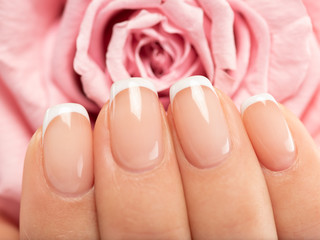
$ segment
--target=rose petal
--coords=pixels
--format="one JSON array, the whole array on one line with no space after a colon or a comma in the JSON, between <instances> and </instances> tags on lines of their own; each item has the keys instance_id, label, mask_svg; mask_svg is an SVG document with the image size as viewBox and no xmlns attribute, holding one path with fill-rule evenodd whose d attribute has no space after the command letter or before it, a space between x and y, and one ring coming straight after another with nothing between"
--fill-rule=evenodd
<instances>
[{"instance_id":1,"label":"rose petal","mask_svg":"<svg viewBox=\"0 0 320 240\"><path fill-rule=\"evenodd\" d=\"M1 161L0 174L0 211L4 213L18 223L19 211L19 202L21 191L21 184L24 156L28 142L33 131L30 127L28 123L17 105L17 100L3 84L3 81L0 77L0 112L2 116L0 119L0 157Z\"/></svg>"},{"instance_id":2,"label":"rose petal","mask_svg":"<svg viewBox=\"0 0 320 240\"><path fill-rule=\"evenodd\" d=\"M204 17L203 10L197 7L190 5L183 1L175 0L167 0L161 5L161 9L168 18L184 31L185 37L189 40L196 50L206 71L207 75L209 79L213 80L214 67L210 49L207 41L203 26ZM180 11L176 11L177 8Z\"/></svg>"},{"instance_id":3,"label":"rose petal","mask_svg":"<svg viewBox=\"0 0 320 240\"><path fill-rule=\"evenodd\" d=\"M294 96L301 87L301 85L306 77L309 66L311 54L310 49L311 26L309 18L304 17L287 27L277 34L272 34L272 46L270 59L269 76L269 91L280 102L291 96ZM286 89L285 93L282 89Z\"/></svg>"},{"instance_id":4,"label":"rose petal","mask_svg":"<svg viewBox=\"0 0 320 240\"><path fill-rule=\"evenodd\" d=\"M319 118L319 109L320 103L318 102L320 97L317 95L320 95L320 70L319 66L320 60L320 50L317 43L315 37L310 39L310 50L311 56L309 64L304 80L301 85L299 89L289 98L281 102L291 110L299 117L301 118L308 128L312 134L317 132L320 127Z\"/></svg>"},{"instance_id":5,"label":"rose petal","mask_svg":"<svg viewBox=\"0 0 320 240\"><path fill-rule=\"evenodd\" d=\"M129 78L130 76L125 67L124 62L125 57L124 54L127 50L124 50L128 36L132 30L142 29L151 27L159 23L164 17L164 16L158 13L151 13L145 10L143 10L134 18L130 20L116 24L114 26L112 36L108 48L106 58L106 62L109 73L113 80L113 81L117 81L123 79ZM137 63L139 68L142 63Z\"/></svg>"},{"instance_id":6,"label":"rose petal","mask_svg":"<svg viewBox=\"0 0 320 240\"><path fill-rule=\"evenodd\" d=\"M98 56L101 51L102 42L105 26L108 21L118 10L144 8L155 8L161 4L161 0L137 0L133 1L123 0L112 1L98 0L93 0L88 6L82 22L77 40L77 47L74 65L76 72L80 74L86 95L100 106L102 106L109 97L109 92L112 80L108 74L106 69L102 69L97 63L95 59L91 56L89 52L95 52L94 56Z\"/></svg>"},{"instance_id":7,"label":"rose petal","mask_svg":"<svg viewBox=\"0 0 320 240\"><path fill-rule=\"evenodd\" d=\"M160 40L160 44L165 50L165 45L163 45L162 41L167 42L172 46L175 51L174 55L172 55L173 63L167 73L168 74L163 75L160 79L156 79L152 80L156 86L160 83L163 84L161 88L158 89L159 91L167 89L174 83L179 79L184 78L191 75L205 74L203 70L199 71L201 69L201 63L193 48L191 47L191 43L186 39L182 37L186 34L180 30L171 25L165 17L160 23L160 26L157 32L154 31L154 37Z\"/></svg>"},{"instance_id":8,"label":"rose petal","mask_svg":"<svg viewBox=\"0 0 320 240\"><path fill-rule=\"evenodd\" d=\"M239 87L244 80L248 70L250 58L251 44L251 32L249 27L246 21L241 13L235 12L234 30L235 40L236 41L237 69L234 71L226 71L225 69L217 68L216 71L215 82L215 86L221 89L231 97Z\"/></svg>"},{"instance_id":9,"label":"rose petal","mask_svg":"<svg viewBox=\"0 0 320 240\"><path fill-rule=\"evenodd\" d=\"M236 13L235 16L234 30L236 45L237 63L237 67L236 71L232 71L232 77L238 80L237 82L240 83L239 79L240 80L244 79L246 73L248 69L250 58L251 39L251 30L247 24L246 19L245 20L241 13ZM235 84L235 87L238 88L239 84Z\"/></svg>"},{"instance_id":10,"label":"rose petal","mask_svg":"<svg viewBox=\"0 0 320 240\"><path fill-rule=\"evenodd\" d=\"M18 101L17 103L25 118L29 120L34 129L38 127L44 112L49 103L49 97L48 90L44 88L44 78L48 76L47 68L48 62L44 62L44 58L47 53L49 54L52 49L49 45L53 44L51 33L56 31L55 18L59 16L62 6L62 1L46 1L46 4L42 1L25 1L11 0L13 1L4 2L0 10L1 11L0 46L0 65L2 80L6 87ZM43 47L45 47L45 53L43 53ZM32 112L32 117L28 114ZM47 82L48 85L52 84Z\"/></svg>"},{"instance_id":11,"label":"rose petal","mask_svg":"<svg viewBox=\"0 0 320 240\"><path fill-rule=\"evenodd\" d=\"M304 80L309 63L310 55L310 46L309 46L312 30L310 21L302 2L297 0L262 0L258 2L253 0L246 0L250 5L266 19L270 29L272 46L271 44L270 66L268 74L269 76L269 91L276 97L279 102L295 94ZM287 89L284 93L283 89Z\"/></svg>"},{"instance_id":12,"label":"rose petal","mask_svg":"<svg viewBox=\"0 0 320 240\"><path fill-rule=\"evenodd\" d=\"M303 0L303 2L312 21L313 29L318 41L319 44L320 42L320 5L320 1L316 0Z\"/></svg>"},{"instance_id":13,"label":"rose petal","mask_svg":"<svg viewBox=\"0 0 320 240\"><path fill-rule=\"evenodd\" d=\"M319 66L320 58L320 51L319 47L315 38L313 38L310 43L311 53L312 53L311 60L306 77L299 90L290 98L285 100L283 103L285 105L290 109L294 111L300 117L304 124L311 134L316 141L319 146L320 144L320 126L319 122L320 102L320 70Z\"/></svg>"},{"instance_id":14,"label":"rose petal","mask_svg":"<svg viewBox=\"0 0 320 240\"><path fill-rule=\"evenodd\" d=\"M61 93L52 79L51 65L53 48L56 38L58 22L65 1L54 0L50 1L35 0L31 1L12 0L2 2L0 10L1 21L0 36L0 65L1 75L0 84L2 93L0 94L1 100L0 113L6 117L1 119L1 125L5 129L1 129L0 142L2 143L0 148L1 170L0 192L1 198L6 198L13 202L19 202L21 187L21 176L25 151L28 142L32 134L41 124L46 109L53 104L69 101L68 96ZM18 218L18 212L12 213L17 215L10 217Z\"/></svg>"},{"instance_id":15,"label":"rose petal","mask_svg":"<svg viewBox=\"0 0 320 240\"><path fill-rule=\"evenodd\" d=\"M227 1L223 0L214 0L216 1L208 0L198 0L202 8L210 19L212 23L211 26L211 41L210 41L215 63L218 68L226 69L230 69L234 70L236 67L236 54L233 28L234 16L233 11Z\"/></svg>"},{"instance_id":16,"label":"rose petal","mask_svg":"<svg viewBox=\"0 0 320 240\"><path fill-rule=\"evenodd\" d=\"M267 91L268 81L267 77L268 69L270 45L269 32L266 23L262 17L258 14L244 2L235 0L229 0L229 4L236 13L242 17L246 24L251 36L250 43L250 54L249 64L245 76L241 79L236 78L237 74L236 75L237 70L229 72L231 77L225 77L221 79L215 77L215 85L222 90L228 92L233 98L238 107L246 97L259 93ZM244 57L246 62L247 53L238 52L238 56ZM236 51L247 51L247 48L240 48ZM238 67L243 64L241 63L237 63ZM239 59L240 62L241 62L242 58Z\"/></svg>"},{"instance_id":17,"label":"rose petal","mask_svg":"<svg viewBox=\"0 0 320 240\"><path fill-rule=\"evenodd\" d=\"M163 23L168 21L165 20L167 19L163 19L160 24L162 25L156 29L152 28L144 29L141 30L141 33L147 36L149 36L159 43L164 51L173 59L175 59L179 53L180 48L181 50L181 46L180 44L176 44L176 37L172 34L168 34L163 28Z\"/></svg>"},{"instance_id":18,"label":"rose petal","mask_svg":"<svg viewBox=\"0 0 320 240\"><path fill-rule=\"evenodd\" d=\"M91 0L69 0L65 7L63 16L60 23L59 28L56 34L56 41L53 53L52 60L52 67L49 68L55 70L51 72L53 80L57 85L63 93L69 97L71 102L76 102L85 106L88 111L98 111L97 106L86 97L79 87L80 81L75 77L75 73L73 69L73 63L76 49L75 45L82 18L85 10L90 1Z\"/></svg>"}]
</instances>

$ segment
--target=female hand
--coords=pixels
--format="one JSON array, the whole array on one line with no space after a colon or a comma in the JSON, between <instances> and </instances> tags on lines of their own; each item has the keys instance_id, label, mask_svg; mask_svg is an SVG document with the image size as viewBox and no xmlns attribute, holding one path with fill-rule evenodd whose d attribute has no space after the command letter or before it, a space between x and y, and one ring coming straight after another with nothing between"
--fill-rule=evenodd
<instances>
[{"instance_id":1,"label":"female hand","mask_svg":"<svg viewBox=\"0 0 320 240\"><path fill-rule=\"evenodd\" d=\"M142 79L133 79L115 82L111 90L111 99L101 110L92 135L91 128L85 109L78 105L68 104L54 107L49 110L43 125L35 134L30 143L25 162L20 220L20 235L22 239L210 239L233 239L320 238L320 158L318 149L309 135L297 118L267 95L262 95L249 99L243 106L242 118L230 99L218 90L214 90L206 78L195 76L176 83L171 89L171 103L166 114L159 101L151 83Z\"/></svg>"}]
</instances>

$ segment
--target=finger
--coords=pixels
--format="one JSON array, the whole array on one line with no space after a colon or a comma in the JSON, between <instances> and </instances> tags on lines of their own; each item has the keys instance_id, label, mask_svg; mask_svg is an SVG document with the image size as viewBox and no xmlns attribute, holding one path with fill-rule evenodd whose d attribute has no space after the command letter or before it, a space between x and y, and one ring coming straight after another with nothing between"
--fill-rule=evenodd
<instances>
[{"instance_id":1,"label":"finger","mask_svg":"<svg viewBox=\"0 0 320 240\"><path fill-rule=\"evenodd\" d=\"M16 226L12 223L5 217L0 215L0 239L7 240L12 240L19 239L19 232L17 226Z\"/></svg>"},{"instance_id":2,"label":"finger","mask_svg":"<svg viewBox=\"0 0 320 240\"><path fill-rule=\"evenodd\" d=\"M43 128L38 130L34 135L29 145L25 161L23 179L21 204L20 219L20 233L21 239L98 239L98 234L95 210L93 184L92 149L92 134L86 111L82 106L75 104L62 104L49 109L44 120Z\"/></svg>"},{"instance_id":3,"label":"finger","mask_svg":"<svg viewBox=\"0 0 320 240\"><path fill-rule=\"evenodd\" d=\"M320 156L316 145L300 121L291 113L285 108L277 103L271 95L267 94L262 94L250 98L244 102L242 109L243 115L243 121L249 136L262 166L272 202L278 234L281 239L320 239Z\"/></svg>"},{"instance_id":4,"label":"finger","mask_svg":"<svg viewBox=\"0 0 320 240\"><path fill-rule=\"evenodd\" d=\"M149 81L137 78L122 80L113 84L111 91L111 104L107 103L101 111L96 123L94 131L95 179L95 189L100 231L102 239L190 239L190 236L181 180L166 120L164 111L158 99L153 86Z\"/></svg>"},{"instance_id":5,"label":"finger","mask_svg":"<svg viewBox=\"0 0 320 240\"><path fill-rule=\"evenodd\" d=\"M276 234L271 205L263 175L253 150L243 127L239 113L229 98L218 91L217 95L208 79L199 76L195 76L179 81L170 90L171 105L168 109L168 117L174 141L175 148L182 176L188 211L189 221L193 239L276 239Z\"/></svg>"}]
</instances>

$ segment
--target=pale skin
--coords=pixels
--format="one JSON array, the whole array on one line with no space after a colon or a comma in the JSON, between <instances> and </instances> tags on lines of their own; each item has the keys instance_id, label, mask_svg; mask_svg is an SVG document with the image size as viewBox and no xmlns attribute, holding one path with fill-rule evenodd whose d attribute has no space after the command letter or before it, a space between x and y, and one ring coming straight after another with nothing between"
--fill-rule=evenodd
<instances>
[{"instance_id":1,"label":"pale skin","mask_svg":"<svg viewBox=\"0 0 320 240\"><path fill-rule=\"evenodd\" d=\"M40 239L279 239L320 239L320 159L319 150L304 127L296 117L284 107L279 106L291 131L297 150L296 160L293 167L278 172L270 171L260 164L239 113L230 98L221 92L217 91L231 136L232 150L223 163L208 169L198 169L189 164L181 148L170 105L167 114L161 106L161 121L163 128L164 149L165 153L160 164L149 171L133 174L123 169L113 160L109 145L109 134L105 120L109 110L108 103L103 107L97 120L93 132L94 170L94 187L80 196L66 197L56 192L48 183L44 173L42 154L41 127L35 133L30 142L25 161L19 230L4 218L0 218L0 235L9 239Z\"/></svg>"}]
</instances>

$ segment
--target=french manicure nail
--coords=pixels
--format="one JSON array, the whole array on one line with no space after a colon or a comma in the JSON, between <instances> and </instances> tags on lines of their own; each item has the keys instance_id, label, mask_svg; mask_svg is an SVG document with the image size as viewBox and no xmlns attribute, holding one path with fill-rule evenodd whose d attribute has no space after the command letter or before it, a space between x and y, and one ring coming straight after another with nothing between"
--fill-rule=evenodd
<instances>
[{"instance_id":1,"label":"french manicure nail","mask_svg":"<svg viewBox=\"0 0 320 240\"><path fill-rule=\"evenodd\" d=\"M273 171L279 171L287 169L294 163L296 154L295 145L290 130L284 117L275 99L269 94L265 93L256 95L249 98L242 104L241 111L244 125L259 160L265 167Z\"/></svg>"},{"instance_id":2,"label":"french manicure nail","mask_svg":"<svg viewBox=\"0 0 320 240\"><path fill-rule=\"evenodd\" d=\"M174 123L181 146L186 157L191 164L199 168L207 168L215 166L223 161L230 151L230 140L228 127L225 118L219 99L211 83L207 78L200 76L194 76L179 81L172 86L170 90L170 96Z\"/></svg>"},{"instance_id":3,"label":"french manicure nail","mask_svg":"<svg viewBox=\"0 0 320 240\"><path fill-rule=\"evenodd\" d=\"M58 192L69 195L76 195L84 193L92 187L93 183L93 167L92 144L92 132L88 114L84 107L78 104L70 103L57 105L48 109L45 116L42 129L44 164L45 173L50 185L54 187Z\"/></svg>"},{"instance_id":4,"label":"french manicure nail","mask_svg":"<svg viewBox=\"0 0 320 240\"><path fill-rule=\"evenodd\" d=\"M137 172L148 170L154 168L162 160L163 154L162 119L158 97L155 88L151 82L145 79L139 78L130 78L132 79L118 81L113 84L111 90L109 116L109 121L111 148L114 159L120 166L127 170Z\"/></svg>"}]
</instances>

